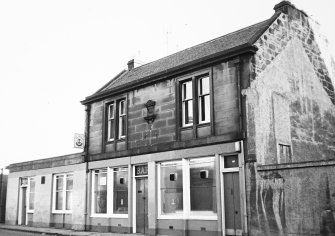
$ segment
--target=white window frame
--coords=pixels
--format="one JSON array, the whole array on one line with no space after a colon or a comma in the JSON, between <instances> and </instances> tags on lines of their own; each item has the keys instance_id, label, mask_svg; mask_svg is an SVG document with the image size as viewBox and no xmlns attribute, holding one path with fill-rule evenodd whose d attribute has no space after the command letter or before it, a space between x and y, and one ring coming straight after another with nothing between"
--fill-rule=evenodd
<instances>
[{"instance_id":1,"label":"white window frame","mask_svg":"<svg viewBox=\"0 0 335 236\"><path fill-rule=\"evenodd\" d=\"M161 192L161 163L159 163L155 166L157 166L157 174L158 178L157 183L157 188L159 192L158 195L158 218L161 219L183 219L184 217L185 206L184 205L185 201L184 200L184 192L183 195L183 210L181 213L169 214L162 214L161 207L161 199L162 201ZM182 165L183 181L183 187L184 185L184 168L183 161L181 160L177 160L175 161L171 161L161 162L165 164L166 163L174 164L174 163L178 165L179 163ZM184 191L184 186L183 188L183 193Z\"/></svg>"},{"instance_id":2,"label":"white window frame","mask_svg":"<svg viewBox=\"0 0 335 236\"><path fill-rule=\"evenodd\" d=\"M90 217L103 218L128 218L129 214L129 201L128 204L128 213L126 214L117 214L113 213L114 209L113 210L114 204L113 200L114 196L114 168L127 169L128 175L127 179L128 187L127 185L128 193L129 194L129 170L128 166L121 166L117 167L107 167L107 197L106 195L107 201L107 212L105 213L95 213L94 195L95 183L95 170L100 170L104 168L96 169L92 169L91 172L92 177L91 186L92 186L91 191L91 213ZM127 201L129 198L129 196L128 197Z\"/></svg>"},{"instance_id":3,"label":"white window frame","mask_svg":"<svg viewBox=\"0 0 335 236\"><path fill-rule=\"evenodd\" d=\"M27 193L26 200L26 213L34 213L35 205L35 201L36 197L35 199L36 187L36 178L34 177L27 177L28 179ZM31 182L33 179L35 183L34 196L34 198L33 209L30 209L30 198Z\"/></svg>"},{"instance_id":4,"label":"white window frame","mask_svg":"<svg viewBox=\"0 0 335 236\"><path fill-rule=\"evenodd\" d=\"M158 219L188 219L211 220L218 220L218 212L214 213L205 211L204 212L198 211L191 211L190 182L190 160L193 160L197 158L182 158L184 159L173 161L176 162L182 161L183 184L183 214L174 214L166 215L162 214L161 209L161 202L160 179L160 171L161 163L157 163L157 173L158 178L157 182L158 200ZM216 156L203 156L199 158L213 157L217 158ZM216 178L216 188L218 183L218 181ZM163 163L167 163L170 161L162 162Z\"/></svg>"},{"instance_id":5,"label":"white window frame","mask_svg":"<svg viewBox=\"0 0 335 236\"><path fill-rule=\"evenodd\" d=\"M119 116L118 125L118 139L124 139L126 136L126 131L124 135L121 135L122 131L122 125L121 125L123 117L126 117L126 100L124 99L122 99L118 101L118 118ZM122 111L122 103L123 105L124 111ZM126 119L125 122L127 122ZM124 125L126 125L125 123Z\"/></svg>"},{"instance_id":6,"label":"white window frame","mask_svg":"<svg viewBox=\"0 0 335 236\"><path fill-rule=\"evenodd\" d=\"M188 127L193 126L195 116L194 118L194 116L193 99L193 82L191 78L190 80L182 81L181 84L181 91L182 109L182 127ZM193 122L191 123L187 123L186 125L186 119L185 106L186 102L188 102L191 101L192 113L193 118ZM187 86L184 84L186 84L189 83L191 84L190 88L191 87L190 91L191 97L189 98L185 98L185 94L184 87L187 91Z\"/></svg>"},{"instance_id":7,"label":"white window frame","mask_svg":"<svg viewBox=\"0 0 335 236\"><path fill-rule=\"evenodd\" d=\"M208 96L210 102L210 78L209 74L200 77L196 79L197 83L197 88L198 102L197 100L198 106L198 123L201 124L210 123L211 119L210 107L211 105L209 102L208 118L203 121L201 121L202 116L201 113L202 109L206 109L203 107L201 107L201 102L200 102L202 97L204 98ZM203 80L204 78L208 78L208 93L206 93L200 94L201 89L200 85L201 86L200 80ZM206 115L206 110L205 113Z\"/></svg>"},{"instance_id":8,"label":"white window frame","mask_svg":"<svg viewBox=\"0 0 335 236\"><path fill-rule=\"evenodd\" d=\"M66 190L66 182L67 176L72 175L73 181L74 184L74 174L72 173L63 173L61 174L54 174L53 177L53 194L52 209L52 213L72 213L72 210L66 210L66 203L67 199ZM62 210L56 210L56 180L57 176L63 176L63 190L62 188L63 195L63 199ZM73 195L73 187L72 189L72 197ZM71 205L72 207L72 203L71 201Z\"/></svg>"},{"instance_id":9,"label":"white window frame","mask_svg":"<svg viewBox=\"0 0 335 236\"><path fill-rule=\"evenodd\" d=\"M108 122L107 129L108 129L107 131L108 141L114 141L115 133L115 105L113 101L112 103L108 104ZM114 133L113 134L113 138L110 137L111 122L112 120L114 121L113 124L114 128L113 126ZM113 107L113 111L111 115L110 109L111 111L110 107L112 106Z\"/></svg>"}]
</instances>

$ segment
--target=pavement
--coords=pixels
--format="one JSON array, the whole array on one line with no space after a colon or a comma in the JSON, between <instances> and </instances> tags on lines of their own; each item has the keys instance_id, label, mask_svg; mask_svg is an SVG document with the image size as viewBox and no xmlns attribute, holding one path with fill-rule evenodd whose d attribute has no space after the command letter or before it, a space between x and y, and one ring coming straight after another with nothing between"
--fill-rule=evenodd
<instances>
[{"instance_id":1,"label":"pavement","mask_svg":"<svg viewBox=\"0 0 335 236\"><path fill-rule=\"evenodd\" d=\"M65 236L136 236L141 236L141 234L130 234L110 233L106 233L87 231L79 231L63 229L49 228L32 227L30 226L14 225L0 224L0 229L23 232L39 234L44 235Z\"/></svg>"}]
</instances>

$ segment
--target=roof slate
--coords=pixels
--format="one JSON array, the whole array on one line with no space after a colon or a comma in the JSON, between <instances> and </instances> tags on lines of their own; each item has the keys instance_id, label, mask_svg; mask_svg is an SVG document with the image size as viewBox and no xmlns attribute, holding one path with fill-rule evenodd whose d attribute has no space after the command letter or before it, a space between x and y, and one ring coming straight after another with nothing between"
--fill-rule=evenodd
<instances>
[{"instance_id":1,"label":"roof slate","mask_svg":"<svg viewBox=\"0 0 335 236\"><path fill-rule=\"evenodd\" d=\"M130 70L123 71L114 78L94 94L85 99L91 99L116 88L137 82L144 78L185 65L193 61L200 60L214 54L237 48L244 45L252 45L258 38L269 26L275 17L275 15L269 19L250 26L228 34L189 48L168 56Z\"/></svg>"}]
</instances>

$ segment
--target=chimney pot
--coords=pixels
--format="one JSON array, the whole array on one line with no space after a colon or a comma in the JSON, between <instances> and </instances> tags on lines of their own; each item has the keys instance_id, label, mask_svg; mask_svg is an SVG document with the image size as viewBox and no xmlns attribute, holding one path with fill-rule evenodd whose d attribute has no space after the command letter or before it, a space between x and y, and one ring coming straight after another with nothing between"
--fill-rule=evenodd
<instances>
[{"instance_id":1,"label":"chimney pot","mask_svg":"<svg viewBox=\"0 0 335 236\"><path fill-rule=\"evenodd\" d=\"M135 64L134 66L135 63L133 58L132 60L128 61L127 66L128 64L128 69L129 71L133 69L134 69Z\"/></svg>"}]
</instances>

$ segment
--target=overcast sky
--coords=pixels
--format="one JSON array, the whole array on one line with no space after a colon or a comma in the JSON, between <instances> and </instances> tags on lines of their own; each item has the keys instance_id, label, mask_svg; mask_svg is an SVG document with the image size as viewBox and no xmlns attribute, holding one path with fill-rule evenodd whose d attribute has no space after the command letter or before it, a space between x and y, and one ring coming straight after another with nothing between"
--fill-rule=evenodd
<instances>
[{"instance_id":1,"label":"overcast sky","mask_svg":"<svg viewBox=\"0 0 335 236\"><path fill-rule=\"evenodd\" d=\"M1 105L0 128L0 168L13 163L63 155L82 151L73 147L74 133L84 133L85 111L79 102L96 91L122 70L126 68L127 62L135 57L147 63L178 51L212 39L269 18L274 12L273 8L280 0L233 0L209 0L205 1L189 0L132 0L104 0L0 0L0 97ZM335 0L292 0L293 4L302 9L320 23L322 32L326 35L332 47L331 53L335 56L335 26Z\"/></svg>"}]
</instances>

